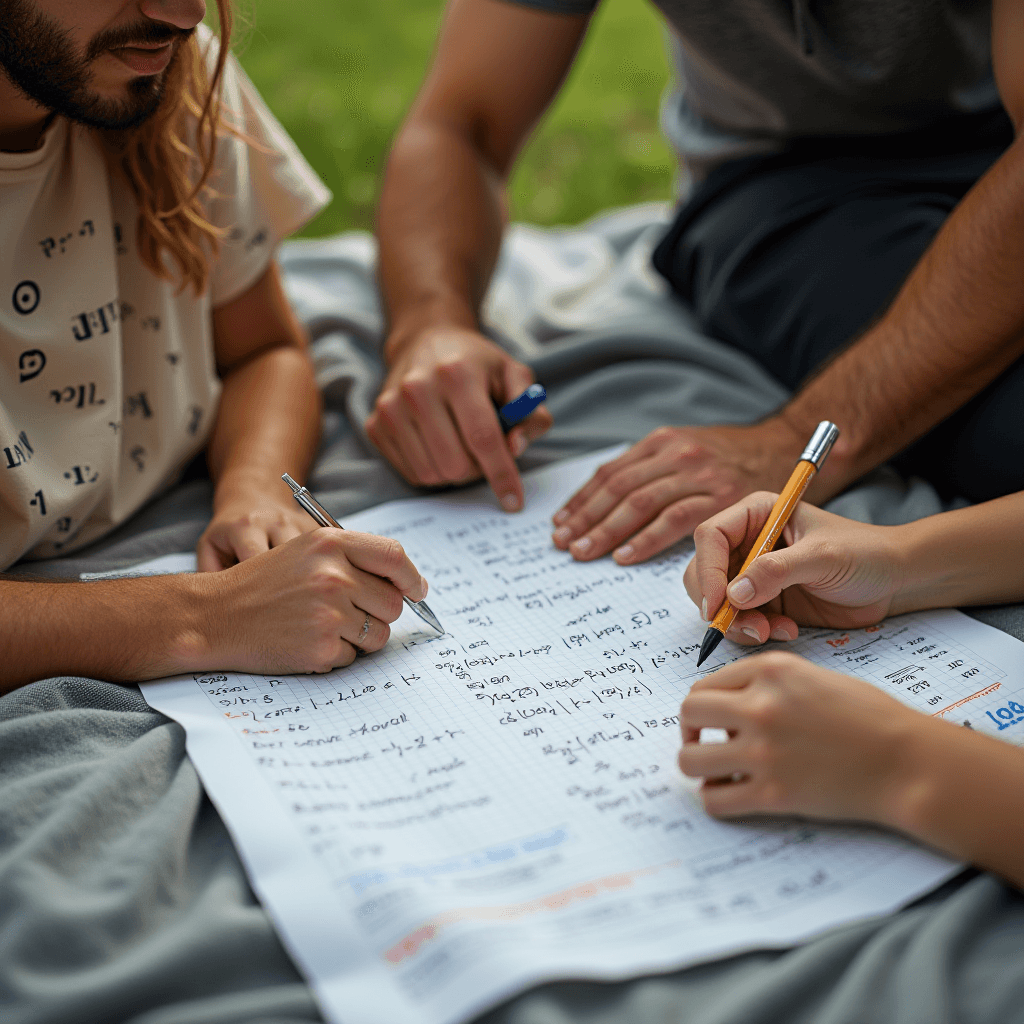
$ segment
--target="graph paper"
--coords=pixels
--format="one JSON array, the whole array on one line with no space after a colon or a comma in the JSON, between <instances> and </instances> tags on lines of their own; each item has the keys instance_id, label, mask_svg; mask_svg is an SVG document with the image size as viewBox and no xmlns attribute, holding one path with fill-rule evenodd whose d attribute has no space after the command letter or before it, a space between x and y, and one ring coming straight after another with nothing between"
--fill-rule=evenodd
<instances>
[{"instance_id":1,"label":"graph paper","mask_svg":"<svg viewBox=\"0 0 1024 1024\"><path fill-rule=\"evenodd\" d=\"M348 1024L458 1024L536 982L562 978L618 979L682 966L750 949L789 945L851 920L892 911L948 878L960 866L902 837L874 828L791 821L724 823L709 818L676 766L679 704L695 679L749 652L726 641L698 673L695 662L704 628L680 581L693 549L685 543L640 566L619 567L608 558L580 565L550 544L550 516L608 455L601 453L528 475L526 511L506 516L484 490L387 504L343 521L346 527L397 537L430 583L429 603L448 631L439 638L405 610L386 648L332 674L269 677L215 672L145 684L147 701L185 726L189 753L234 837L256 889L330 1020ZM865 630L809 630L787 647L820 664L861 677L926 713L1014 740L1024 732L1024 644L953 611L908 615Z\"/></svg>"}]
</instances>

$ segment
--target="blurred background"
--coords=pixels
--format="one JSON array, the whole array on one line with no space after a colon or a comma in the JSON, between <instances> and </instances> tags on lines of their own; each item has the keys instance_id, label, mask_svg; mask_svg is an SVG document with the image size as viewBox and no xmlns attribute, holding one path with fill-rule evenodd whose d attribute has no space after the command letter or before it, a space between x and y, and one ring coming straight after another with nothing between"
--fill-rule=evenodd
<instances>
[{"instance_id":1,"label":"blurred background","mask_svg":"<svg viewBox=\"0 0 1024 1024\"><path fill-rule=\"evenodd\" d=\"M443 0L303 0L240 0L234 47L244 67L274 112L334 194L334 203L301 233L316 237L353 228L371 228L376 194L389 144L427 68L443 7ZM647 0L603 0L569 81L520 160L511 188L512 218L543 224L573 224L609 207L671 197L674 160L657 127L658 104L669 73L662 24Z\"/></svg>"}]
</instances>

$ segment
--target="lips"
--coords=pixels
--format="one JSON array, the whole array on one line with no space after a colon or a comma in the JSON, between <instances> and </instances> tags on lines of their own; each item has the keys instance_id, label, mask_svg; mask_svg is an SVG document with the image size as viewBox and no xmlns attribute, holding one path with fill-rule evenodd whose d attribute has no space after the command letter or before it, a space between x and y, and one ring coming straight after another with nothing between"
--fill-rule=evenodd
<instances>
[{"instance_id":1,"label":"lips","mask_svg":"<svg viewBox=\"0 0 1024 1024\"><path fill-rule=\"evenodd\" d=\"M169 64L173 51L173 43L169 42L156 47L150 46L126 47L108 50L110 54L139 75L153 75L162 72Z\"/></svg>"}]
</instances>

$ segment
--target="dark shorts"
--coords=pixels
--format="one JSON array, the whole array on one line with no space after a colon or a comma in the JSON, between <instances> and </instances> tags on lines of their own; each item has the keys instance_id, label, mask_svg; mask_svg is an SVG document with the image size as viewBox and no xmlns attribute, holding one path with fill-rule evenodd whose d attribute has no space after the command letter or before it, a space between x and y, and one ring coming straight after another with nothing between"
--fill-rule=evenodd
<instances>
[{"instance_id":1,"label":"dark shorts","mask_svg":"<svg viewBox=\"0 0 1024 1024\"><path fill-rule=\"evenodd\" d=\"M818 367L861 335L884 311L953 208L1014 139L1010 120L1000 112L962 117L927 131L882 138L803 140L780 155L732 162L715 171L684 206L654 254L654 264L692 309L706 334L749 354L793 391ZM976 502L1024 488L1024 362L1022 358L967 404L892 461L905 473L927 478L946 496L961 495Z\"/></svg>"}]
</instances>

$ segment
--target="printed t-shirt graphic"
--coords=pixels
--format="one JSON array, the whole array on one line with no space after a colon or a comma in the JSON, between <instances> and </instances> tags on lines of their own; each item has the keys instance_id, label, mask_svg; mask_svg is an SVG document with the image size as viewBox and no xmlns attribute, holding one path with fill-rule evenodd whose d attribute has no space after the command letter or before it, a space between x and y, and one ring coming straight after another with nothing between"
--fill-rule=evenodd
<instances>
[{"instance_id":1,"label":"printed t-shirt graphic","mask_svg":"<svg viewBox=\"0 0 1024 1024\"><path fill-rule=\"evenodd\" d=\"M56 117L38 150L0 155L0 568L23 558L51 557L85 545L119 525L174 479L206 442L214 421L220 390L213 349L211 310L239 296L262 276L277 244L327 204L330 195L261 99L234 58L228 58L224 81L225 114L256 146L228 133L220 138L207 206L211 222L226 230L206 293L197 299L190 287L178 293L177 280L161 281L144 266L136 251L137 206L129 187L109 172L96 134Z\"/></svg>"}]
</instances>

